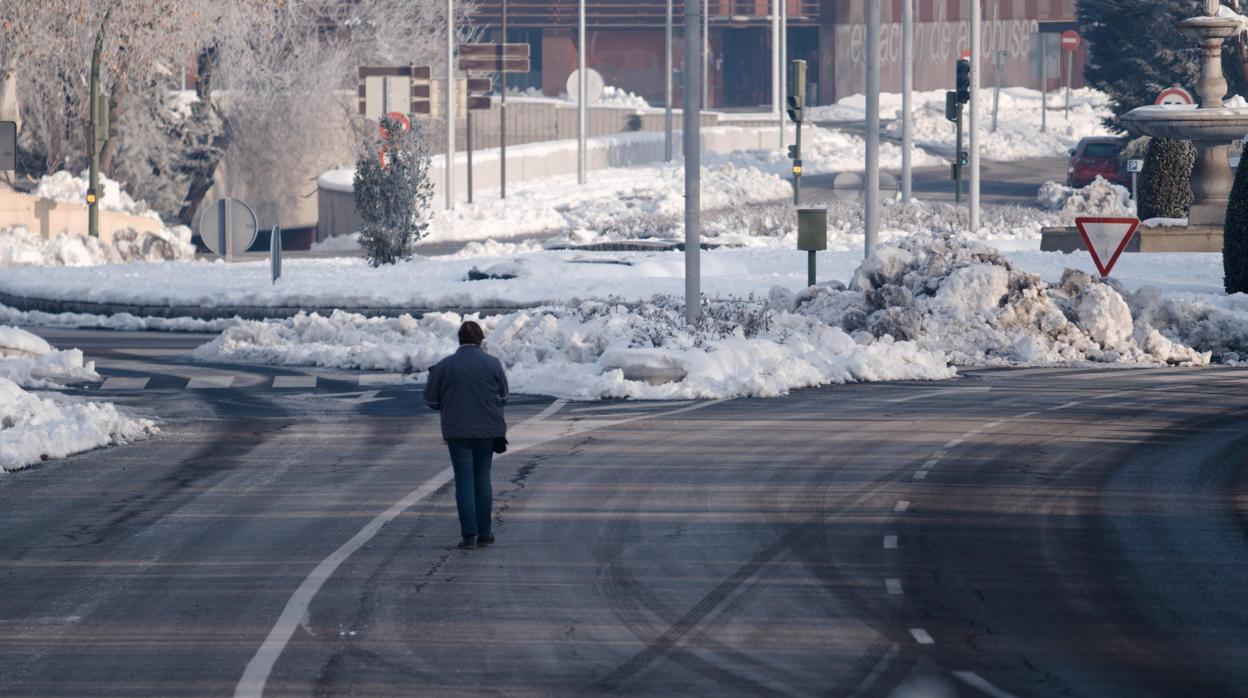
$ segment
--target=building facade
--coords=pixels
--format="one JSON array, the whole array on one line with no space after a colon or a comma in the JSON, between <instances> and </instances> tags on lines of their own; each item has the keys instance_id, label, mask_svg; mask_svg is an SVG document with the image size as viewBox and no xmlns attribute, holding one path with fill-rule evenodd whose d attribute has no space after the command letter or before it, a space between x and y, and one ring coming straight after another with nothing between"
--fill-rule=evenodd
<instances>
[{"instance_id":1,"label":"building facade","mask_svg":"<svg viewBox=\"0 0 1248 698\"><path fill-rule=\"evenodd\" d=\"M785 2L787 58L808 60L809 102L823 105L863 91L866 37L865 2L881 1L881 77L884 91L899 92L901 75L901 0L780 0ZM1029 86L1055 89L1066 84L1068 63L1059 44L1060 32L1075 28L1075 0L983 0L983 85ZM703 0L708 38L708 107L719 109L770 107L772 90L772 0ZM667 0L586 0L587 64L601 73L608 84L640 95L656 106L664 102L664 34ZM552 97L561 93L577 62L577 1L570 0L487 0L478 3L473 20L492 41L500 36L505 5L508 41L529 43L534 71L527 75L510 75L507 83L514 88L535 88ZM916 90L948 89L953 82L954 63L969 44L969 0L916 0ZM683 61L684 0L673 0L674 36L675 104L680 105ZM1073 55L1073 85L1082 86L1083 46Z\"/></svg>"}]
</instances>

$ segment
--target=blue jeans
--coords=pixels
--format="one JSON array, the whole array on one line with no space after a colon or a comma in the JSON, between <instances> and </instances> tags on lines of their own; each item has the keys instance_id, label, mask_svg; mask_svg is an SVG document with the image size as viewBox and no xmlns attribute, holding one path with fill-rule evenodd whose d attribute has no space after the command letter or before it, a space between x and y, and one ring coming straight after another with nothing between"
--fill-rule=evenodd
<instances>
[{"instance_id":1,"label":"blue jeans","mask_svg":"<svg viewBox=\"0 0 1248 698\"><path fill-rule=\"evenodd\" d=\"M454 473L456 501L462 536L487 536L491 534L492 493L491 472L494 438L472 438L468 439L451 439L447 441Z\"/></svg>"}]
</instances>

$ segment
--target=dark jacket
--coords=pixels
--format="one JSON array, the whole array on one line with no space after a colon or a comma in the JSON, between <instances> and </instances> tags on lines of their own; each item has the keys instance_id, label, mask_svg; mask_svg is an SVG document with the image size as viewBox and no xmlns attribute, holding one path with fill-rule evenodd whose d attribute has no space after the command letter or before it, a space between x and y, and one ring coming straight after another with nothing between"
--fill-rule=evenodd
<instances>
[{"instance_id":1,"label":"dark jacket","mask_svg":"<svg viewBox=\"0 0 1248 698\"><path fill-rule=\"evenodd\" d=\"M460 345L455 353L443 359L431 368L423 396L430 408L440 411L443 439L474 438L495 438L507 435L503 409L509 390L505 373L501 362L476 345Z\"/></svg>"}]
</instances>

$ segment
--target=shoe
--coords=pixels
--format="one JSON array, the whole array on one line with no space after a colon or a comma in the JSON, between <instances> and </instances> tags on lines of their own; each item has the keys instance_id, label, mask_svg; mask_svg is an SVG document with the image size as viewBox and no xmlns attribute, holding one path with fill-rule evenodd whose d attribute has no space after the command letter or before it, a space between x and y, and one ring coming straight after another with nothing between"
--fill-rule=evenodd
<instances>
[{"instance_id":1,"label":"shoe","mask_svg":"<svg viewBox=\"0 0 1248 698\"><path fill-rule=\"evenodd\" d=\"M477 536L474 535L470 536L464 536L460 543L456 547L457 549L470 550L476 548Z\"/></svg>"},{"instance_id":2,"label":"shoe","mask_svg":"<svg viewBox=\"0 0 1248 698\"><path fill-rule=\"evenodd\" d=\"M493 544L495 542L495 538L493 534L487 535L481 535L477 537L477 546L484 546Z\"/></svg>"}]
</instances>

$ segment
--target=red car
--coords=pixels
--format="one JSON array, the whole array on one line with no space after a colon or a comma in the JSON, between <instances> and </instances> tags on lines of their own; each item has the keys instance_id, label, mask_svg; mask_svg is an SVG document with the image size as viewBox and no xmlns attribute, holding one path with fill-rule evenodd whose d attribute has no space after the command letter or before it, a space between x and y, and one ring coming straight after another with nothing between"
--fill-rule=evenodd
<instances>
[{"instance_id":1,"label":"red car","mask_svg":"<svg viewBox=\"0 0 1248 698\"><path fill-rule=\"evenodd\" d=\"M1085 137L1079 141L1077 147L1069 151L1070 155L1068 165L1067 186L1078 187L1086 186L1099 176L1113 183L1126 186L1130 181L1118 156L1128 143L1125 139L1114 137Z\"/></svg>"}]
</instances>

